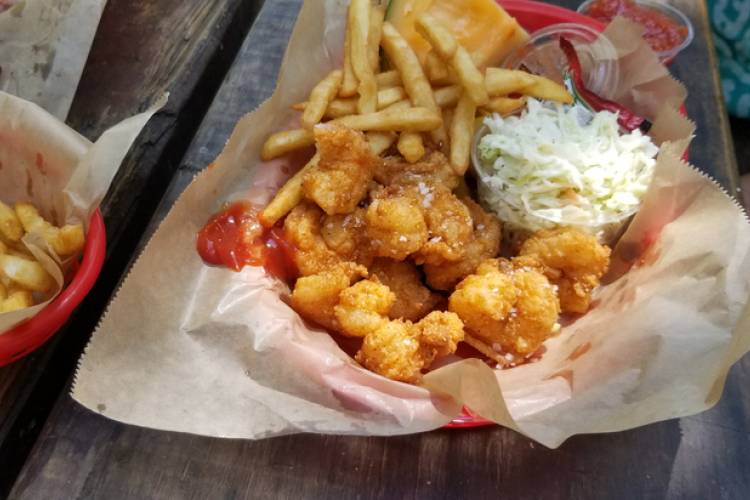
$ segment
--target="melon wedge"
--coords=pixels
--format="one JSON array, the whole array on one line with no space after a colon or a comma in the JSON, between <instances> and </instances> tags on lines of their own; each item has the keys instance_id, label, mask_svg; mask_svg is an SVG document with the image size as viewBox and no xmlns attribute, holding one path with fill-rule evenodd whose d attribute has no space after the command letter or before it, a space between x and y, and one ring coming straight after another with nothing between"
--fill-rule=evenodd
<instances>
[{"instance_id":1,"label":"melon wedge","mask_svg":"<svg viewBox=\"0 0 750 500\"><path fill-rule=\"evenodd\" d=\"M493 0L391 0L388 6L386 17L410 44L422 62L431 45L415 31L415 19L420 13L427 12L442 22L451 30L458 41L471 53L475 63L482 68L499 64L505 56L528 39L528 35L515 19Z\"/></svg>"}]
</instances>

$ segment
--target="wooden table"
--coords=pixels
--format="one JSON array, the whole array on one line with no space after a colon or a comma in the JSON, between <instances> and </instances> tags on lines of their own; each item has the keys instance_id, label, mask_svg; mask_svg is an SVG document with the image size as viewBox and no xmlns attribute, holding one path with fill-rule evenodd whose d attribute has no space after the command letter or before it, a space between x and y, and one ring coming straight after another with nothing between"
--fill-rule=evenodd
<instances>
[{"instance_id":1,"label":"wooden table","mask_svg":"<svg viewBox=\"0 0 750 500\"><path fill-rule=\"evenodd\" d=\"M210 162L221 149L237 119L270 95L300 0L268 0L247 34L260 2L220 0L202 2L110 0L69 121L91 137L119 119L145 106L163 87L173 91L169 107L152 122L130 154L104 205L111 245L105 271L95 291L61 334L41 352L0 372L0 486L14 498L217 498L268 497L383 498L526 497L558 498L581 497L634 498L648 497L741 498L750 490L750 387L740 381L750 375L750 358L737 364L729 377L723 399L714 409L699 415L614 434L574 437L557 450L548 450L511 431L496 427L467 430L441 430L413 436L379 438L297 435L257 441L224 440L144 429L112 422L81 407L67 395L67 386L78 356L125 269L194 174ZM675 1L696 23L696 39L671 67L689 89L688 112L699 126L691 152L691 160L735 193L738 178L725 116L721 103L704 2L696 0ZM577 1L554 2L574 8Z\"/></svg>"}]
</instances>

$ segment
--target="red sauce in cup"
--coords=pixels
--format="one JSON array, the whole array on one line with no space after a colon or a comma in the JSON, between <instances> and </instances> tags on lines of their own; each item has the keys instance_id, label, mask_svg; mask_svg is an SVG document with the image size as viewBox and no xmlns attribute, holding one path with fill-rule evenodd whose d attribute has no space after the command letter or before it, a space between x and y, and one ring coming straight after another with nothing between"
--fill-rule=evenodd
<instances>
[{"instance_id":1,"label":"red sauce in cup","mask_svg":"<svg viewBox=\"0 0 750 500\"><path fill-rule=\"evenodd\" d=\"M646 30L644 37L655 51L664 52L680 45L688 35L688 28L678 24L669 16L647 6L637 4L634 0L595 0L588 8L587 15L602 22L609 22L616 16L621 15L644 26Z\"/></svg>"},{"instance_id":2,"label":"red sauce in cup","mask_svg":"<svg viewBox=\"0 0 750 500\"><path fill-rule=\"evenodd\" d=\"M286 282L292 282L298 274L293 258L295 249L284 237L282 227L276 226L268 229L263 227L258 220L259 209L246 201L240 201L229 205L223 210L212 217L198 233L196 244L198 253L206 263L223 266L238 271L247 265L264 267L268 273Z\"/></svg>"}]
</instances>

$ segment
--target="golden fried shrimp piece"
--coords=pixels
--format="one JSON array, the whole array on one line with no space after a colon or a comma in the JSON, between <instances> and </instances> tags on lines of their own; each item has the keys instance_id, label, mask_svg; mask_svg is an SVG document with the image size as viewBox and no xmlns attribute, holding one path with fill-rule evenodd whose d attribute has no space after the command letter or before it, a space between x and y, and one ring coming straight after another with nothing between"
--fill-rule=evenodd
<instances>
[{"instance_id":1,"label":"golden fried shrimp piece","mask_svg":"<svg viewBox=\"0 0 750 500\"><path fill-rule=\"evenodd\" d=\"M533 353L554 333L559 313L559 303L553 287L544 275L521 262L521 267L504 259L483 261L475 272L460 282L449 299L449 310L458 314L471 334L489 344L495 350L521 358Z\"/></svg>"},{"instance_id":2,"label":"golden fried shrimp piece","mask_svg":"<svg viewBox=\"0 0 750 500\"><path fill-rule=\"evenodd\" d=\"M419 182L415 188L421 197L421 202L424 208L425 219L429 233L429 238L415 257L417 264L426 263L436 265L460 260L466 253L466 248L473 238L473 222L468 207L463 203L446 188L429 183Z\"/></svg>"},{"instance_id":3,"label":"golden fried shrimp piece","mask_svg":"<svg viewBox=\"0 0 750 500\"><path fill-rule=\"evenodd\" d=\"M461 321L455 314L443 312L433 312L416 324L401 320L389 321L373 332L365 336L361 349L357 352L355 359L367 368L390 379L412 383L420 382L422 370L429 367L436 357L446 355L455 351L457 343L463 339L463 326Z\"/></svg>"},{"instance_id":4,"label":"golden fried shrimp piece","mask_svg":"<svg viewBox=\"0 0 750 500\"><path fill-rule=\"evenodd\" d=\"M354 261L368 267L373 258L370 241L365 232L365 209L358 208L350 214L325 215L322 220L321 235L328 248L344 259Z\"/></svg>"},{"instance_id":5,"label":"golden fried shrimp piece","mask_svg":"<svg viewBox=\"0 0 750 500\"><path fill-rule=\"evenodd\" d=\"M358 282L342 291L339 296L339 303L334 308L334 313L340 327L340 331L345 335L353 337L363 337L375 331L388 322L388 313L396 299L394 293L386 286L372 279L366 279Z\"/></svg>"},{"instance_id":6,"label":"golden fried shrimp piece","mask_svg":"<svg viewBox=\"0 0 750 500\"><path fill-rule=\"evenodd\" d=\"M440 290L452 290L457 283L465 277L474 272L483 260L495 257L499 250L502 232L500 222L497 218L483 210L479 205L469 198L462 198L462 202L469 211L473 222L473 236L465 246L463 256L457 261L436 264L426 263L423 269L425 273L427 282L431 287Z\"/></svg>"},{"instance_id":7,"label":"golden fried shrimp piece","mask_svg":"<svg viewBox=\"0 0 750 500\"><path fill-rule=\"evenodd\" d=\"M541 230L530 237L521 246L520 255L535 257L544 267L544 272L548 279L557 286L562 312L585 313L589 308L593 289L599 285L599 280L609 267L610 248L599 243L595 237L571 228L560 228L551 230Z\"/></svg>"},{"instance_id":8,"label":"golden fried shrimp piece","mask_svg":"<svg viewBox=\"0 0 750 500\"><path fill-rule=\"evenodd\" d=\"M323 213L317 206L308 202L304 202L295 207L286 218L284 224L284 234L288 241L295 247L294 260L301 276L308 276L330 270L335 267L340 267L347 270L350 277L360 273L362 267L352 262L348 262L328 248L321 235L321 228Z\"/></svg>"},{"instance_id":9,"label":"golden fried shrimp piece","mask_svg":"<svg viewBox=\"0 0 750 500\"><path fill-rule=\"evenodd\" d=\"M301 277L296 282L291 298L291 306L303 317L333 331L339 331L341 328L333 311L339 300L339 296L350 284L350 277L341 267L335 267L330 270L308 276Z\"/></svg>"},{"instance_id":10,"label":"golden fried shrimp piece","mask_svg":"<svg viewBox=\"0 0 750 500\"><path fill-rule=\"evenodd\" d=\"M314 132L320 158L318 165L306 174L303 183L303 191L307 198L311 199L329 215L351 213L366 194L374 171L380 160L373 154L367 141L361 132L338 126L326 125L315 126Z\"/></svg>"},{"instance_id":11,"label":"golden fried shrimp piece","mask_svg":"<svg viewBox=\"0 0 750 500\"><path fill-rule=\"evenodd\" d=\"M442 153L435 151L424 156L422 160L415 163L409 163L400 157L389 157L379 164L374 174L376 180L384 185L399 184L404 185L425 182L443 186L449 190L453 190L459 185L460 177L456 175L447 159Z\"/></svg>"},{"instance_id":12,"label":"golden fried shrimp piece","mask_svg":"<svg viewBox=\"0 0 750 500\"><path fill-rule=\"evenodd\" d=\"M389 313L391 319L399 318L412 321L417 321L435 308L440 301L442 297L432 292L423 285L419 271L413 263L405 261L397 261L385 258L376 258L369 268L370 273L375 276L395 294L395 302Z\"/></svg>"},{"instance_id":13,"label":"golden fried shrimp piece","mask_svg":"<svg viewBox=\"0 0 750 500\"><path fill-rule=\"evenodd\" d=\"M420 343L418 339L418 332L410 321L393 320L386 323L374 332L365 337L361 347L354 359L368 369L392 380L415 383L421 379L421 371L424 365L424 359L421 355Z\"/></svg>"},{"instance_id":14,"label":"golden fried shrimp piece","mask_svg":"<svg viewBox=\"0 0 750 500\"><path fill-rule=\"evenodd\" d=\"M425 367L427 367L438 357L442 357L455 352L458 344L464 339L464 325L458 315L451 312L433 311L418 322L415 326L418 330L421 347L421 354L425 362Z\"/></svg>"},{"instance_id":15,"label":"golden fried shrimp piece","mask_svg":"<svg viewBox=\"0 0 750 500\"><path fill-rule=\"evenodd\" d=\"M376 197L368 207L366 214L367 234L370 239L375 255L400 260L417 251L425 244L428 238L428 231L421 205L413 197L398 194L393 196Z\"/></svg>"}]
</instances>

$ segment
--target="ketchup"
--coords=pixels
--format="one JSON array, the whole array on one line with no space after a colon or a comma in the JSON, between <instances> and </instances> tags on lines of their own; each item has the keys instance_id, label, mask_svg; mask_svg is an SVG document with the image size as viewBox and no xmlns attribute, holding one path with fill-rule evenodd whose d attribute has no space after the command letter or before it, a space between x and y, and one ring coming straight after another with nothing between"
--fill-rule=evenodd
<instances>
[{"instance_id":1,"label":"ketchup","mask_svg":"<svg viewBox=\"0 0 750 500\"><path fill-rule=\"evenodd\" d=\"M595 0L589 7L587 15L600 21L607 23L619 14L642 25L646 30L643 36L655 51L660 52L669 50L681 44L688 35L687 27L676 24L670 17L652 8L636 4L634 0Z\"/></svg>"},{"instance_id":2,"label":"ketchup","mask_svg":"<svg viewBox=\"0 0 750 500\"><path fill-rule=\"evenodd\" d=\"M285 240L282 229L278 225L266 230L258 220L259 209L244 200L231 204L210 219L197 235L196 248L201 257L207 264L220 265L238 271L247 265L264 267L268 273L287 282L294 280L298 274L293 258L295 248Z\"/></svg>"}]
</instances>

